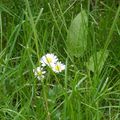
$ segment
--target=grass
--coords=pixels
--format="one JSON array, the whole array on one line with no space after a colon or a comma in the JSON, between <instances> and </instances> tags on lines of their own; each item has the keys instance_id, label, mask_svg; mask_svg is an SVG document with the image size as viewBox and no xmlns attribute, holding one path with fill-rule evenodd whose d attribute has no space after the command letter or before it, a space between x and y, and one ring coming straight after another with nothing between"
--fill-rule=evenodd
<instances>
[{"instance_id":1,"label":"grass","mask_svg":"<svg viewBox=\"0 0 120 120\"><path fill-rule=\"evenodd\" d=\"M104 0L100 1L88 0L49 0L14 0L10 1L6 0L2 0L0 3L0 119L3 120L70 120L120 120L120 46L119 48L120 42L120 5L118 1L112 0ZM82 9L86 11L88 18L88 24L87 47L82 57L71 56L71 53L67 49L67 35L71 23ZM58 74L53 73L49 68L44 80L45 81L38 81L35 77L32 69L40 65L39 58L47 53L55 53L62 62L66 64L66 70ZM94 70L86 66L92 55L92 61L90 64ZM103 61L106 49L109 53L108 57ZM100 57L97 55L100 50L102 50ZM101 70L98 68L102 65Z\"/></svg>"}]
</instances>

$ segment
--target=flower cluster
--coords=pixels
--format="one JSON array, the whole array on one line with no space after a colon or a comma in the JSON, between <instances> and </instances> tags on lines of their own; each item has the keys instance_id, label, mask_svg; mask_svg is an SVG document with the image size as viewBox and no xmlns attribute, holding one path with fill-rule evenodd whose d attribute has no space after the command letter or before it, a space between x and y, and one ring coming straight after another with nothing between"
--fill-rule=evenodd
<instances>
[{"instance_id":1,"label":"flower cluster","mask_svg":"<svg viewBox=\"0 0 120 120\"><path fill-rule=\"evenodd\" d=\"M38 68L33 69L34 74L37 78L39 80L44 78L45 76L43 75L47 72L45 71L44 70L45 65L46 66L50 67L53 71L53 72L58 73L63 72L61 71L65 70L65 65L63 64L59 61L58 60L57 56L55 56L55 55L51 53L52 54L49 53L45 55L40 58L40 60L41 66L37 67Z\"/></svg>"}]
</instances>

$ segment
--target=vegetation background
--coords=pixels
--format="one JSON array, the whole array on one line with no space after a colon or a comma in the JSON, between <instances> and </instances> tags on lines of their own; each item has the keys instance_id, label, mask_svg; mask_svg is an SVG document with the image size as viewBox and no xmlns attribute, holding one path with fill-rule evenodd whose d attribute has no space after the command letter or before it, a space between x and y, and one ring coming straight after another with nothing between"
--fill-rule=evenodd
<instances>
[{"instance_id":1,"label":"vegetation background","mask_svg":"<svg viewBox=\"0 0 120 120\"><path fill-rule=\"evenodd\" d=\"M120 1L118 0L0 0L0 120L71 120L120 120ZM88 17L88 24L87 47L83 56L78 58L74 56L70 57L70 53L67 52L67 34L72 20L80 13L83 8L86 12ZM43 83L35 78L32 70L39 65L39 58L46 53L55 53L63 63L66 63L66 71L56 75L54 75L50 70ZM109 51L109 55L103 61L101 70L97 69L99 65L99 61L101 61L104 56L99 60L97 53L103 49ZM85 65L90 61L90 66L95 67L94 71ZM92 55L97 59L91 62L90 59Z\"/></svg>"}]
</instances>

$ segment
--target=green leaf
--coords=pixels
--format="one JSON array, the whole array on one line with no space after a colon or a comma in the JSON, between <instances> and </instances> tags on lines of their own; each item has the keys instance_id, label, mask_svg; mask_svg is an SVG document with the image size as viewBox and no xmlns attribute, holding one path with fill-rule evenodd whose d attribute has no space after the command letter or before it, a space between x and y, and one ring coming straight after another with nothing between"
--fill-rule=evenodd
<instances>
[{"instance_id":1,"label":"green leaf","mask_svg":"<svg viewBox=\"0 0 120 120\"><path fill-rule=\"evenodd\" d=\"M101 72L102 68L103 68L104 64L109 54L108 50L104 51L103 50L100 50L99 52L97 52L97 54L96 54L96 60L95 60L95 55L92 55L87 63L87 67L90 71L95 72L95 67L97 67L98 71L99 71L99 74ZM95 63L96 63L96 66L95 66ZM96 61L96 62L95 62Z\"/></svg>"},{"instance_id":2,"label":"green leaf","mask_svg":"<svg viewBox=\"0 0 120 120\"><path fill-rule=\"evenodd\" d=\"M68 31L67 38L67 48L68 52L71 56L75 56L78 57L83 56L85 50L87 45L87 41L88 27L88 18L86 13L85 10L82 10L74 19L72 22Z\"/></svg>"}]
</instances>

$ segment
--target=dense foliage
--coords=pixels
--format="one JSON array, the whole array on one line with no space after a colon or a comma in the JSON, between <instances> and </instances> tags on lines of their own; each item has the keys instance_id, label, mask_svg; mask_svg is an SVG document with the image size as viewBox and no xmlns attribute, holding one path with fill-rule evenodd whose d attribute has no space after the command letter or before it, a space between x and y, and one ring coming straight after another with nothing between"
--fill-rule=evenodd
<instances>
[{"instance_id":1,"label":"dense foliage","mask_svg":"<svg viewBox=\"0 0 120 120\"><path fill-rule=\"evenodd\" d=\"M47 0L0 0L0 119L5 120L64 120L120 120L120 7L119 0ZM40 58L47 53L54 53L62 62L66 64L65 71L63 71L58 74L54 73L49 67L46 67L47 72L43 80L39 80L34 76L33 69L40 65Z\"/></svg>"}]
</instances>

